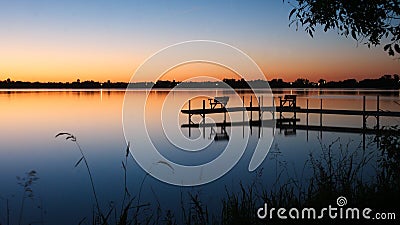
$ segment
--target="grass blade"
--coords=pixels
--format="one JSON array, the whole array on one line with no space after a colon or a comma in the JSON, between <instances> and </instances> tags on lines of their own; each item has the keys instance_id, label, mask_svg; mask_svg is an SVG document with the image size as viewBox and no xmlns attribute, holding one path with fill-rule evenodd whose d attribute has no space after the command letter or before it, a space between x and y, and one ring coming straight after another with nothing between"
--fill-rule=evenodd
<instances>
[{"instance_id":1,"label":"grass blade","mask_svg":"<svg viewBox=\"0 0 400 225\"><path fill-rule=\"evenodd\" d=\"M130 149L130 143L129 141L126 149L126 153L125 157L128 157Z\"/></svg>"},{"instance_id":2,"label":"grass blade","mask_svg":"<svg viewBox=\"0 0 400 225\"><path fill-rule=\"evenodd\" d=\"M61 132L59 133L54 137L56 138L60 136L66 135L71 136L73 136L69 133L65 132Z\"/></svg>"},{"instance_id":3,"label":"grass blade","mask_svg":"<svg viewBox=\"0 0 400 225\"><path fill-rule=\"evenodd\" d=\"M81 157L77 162L74 167L76 168L84 158L85 157Z\"/></svg>"}]
</instances>

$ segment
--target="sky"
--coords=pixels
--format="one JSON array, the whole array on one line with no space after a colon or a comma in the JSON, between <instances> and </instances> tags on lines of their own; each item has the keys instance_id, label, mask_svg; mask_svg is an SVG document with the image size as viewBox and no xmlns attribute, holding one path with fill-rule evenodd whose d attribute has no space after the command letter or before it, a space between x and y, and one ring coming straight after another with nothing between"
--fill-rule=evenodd
<instances>
[{"instance_id":1,"label":"sky","mask_svg":"<svg viewBox=\"0 0 400 225\"><path fill-rule=\"evenodd\" d=\"M73 0L45 1L41 0L7 1L0 0L0 81L5 79L46 82L50 81L63 82L76 80L117 81L129 81L137 68L149 57L161 49L180 42L192 40L213 40L229 44L243 51L253 59L264 73L268 80L275 78L281 78L287 81L292 81L300 77L315 81L321 78L329 80L376 78L384 74L400 73L400 61L389 56L382 50L383 46L369 48L352 40L337 35L335 31L323 32L318 30L313 39L303 30L296 31L295 27L289 27L288 17L291 7L286 1L278 0L267 1L263 0L245 1L236 0L206 1L167 1L163 0L109 1L77 1ZM216 65L202 66L198 67L207 75L229 76L230 71L225 68L213 70ZM188 70L181 68L169 72L175 80L181 80L197 69L193 66L187 66Z\"/></svg>"}]
</instances>

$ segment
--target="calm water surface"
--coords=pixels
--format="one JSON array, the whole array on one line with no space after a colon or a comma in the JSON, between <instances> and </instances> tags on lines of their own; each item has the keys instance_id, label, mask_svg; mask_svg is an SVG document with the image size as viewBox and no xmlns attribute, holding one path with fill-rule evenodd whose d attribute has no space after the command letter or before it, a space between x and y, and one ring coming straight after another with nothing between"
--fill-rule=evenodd
<instances>
[{"instance_id":1,"label":"calm water surface","mask_svg":"<svg viewBox=\"0 0 400 225\"><path fill-rule=\"evenodd\" d=\"M33 187L35 197L25 203L23 219L24 223L39 221L43 218L46 224L76 224L84 217L90 218L94 202L87 173L83 164L75 168L75 163L81 157L73 142L54 137L59 132L69 132L75 135L86 154L92 173L101 204L105 209L113 201L115 205L121 202L124 191L122 162L126 145L122 126L122 108L125 92L116 90L73 91L53 90L1 90L0 95L0 223L5 223L8 199L12 224L16 223L19 215L23 190L18 184L15 176L22 176L31 169L37 171L40 178ZM141 201L160 204L161 208L174 210L179 214L181 193L190 192L198 193L202 200L210 205L210 210L219 215L219 205L225 193L225 188L233 191L238 190L239 181L247 185L255 180L256 172L248 172L248 165L252 154L251 150L246 150L243 156L235 167L223 177L209 184L190 188L183 188L163 183L147 175L130 156L128 163L128 186L134 196L141 192ZM275 130L275 137L271 150L261 166L263 172L259 180L267 186L271 186L276 180L282 164L287 168L288 173L294 175L296 171L302 171L310 152L318 152L323 144L329 144L339 138L342 143L349 144L351 150L361 150L362 134L355 134L297 130L295 135L285 135L285 131ZM297 90L283 89L274 91L276 97L286 94L297 94L299 107L305 107L308 98L310 108L319 108L321 98L324 108L339 109L362 109L362 95L367 96L367 110L376 110L376 95L380 95L380 110L400 111L400 100L398 91L365 90L361 91L337 90ZM214 142L209 150L195 156L177 150L167 142L160 127L161 118L159 114L167 91L159 90L150 92L150 105L148 125L153 140L160 149L161 153L179 163L200 164L212 160L220 154L227 142ZM322 124L330 126L362 127L361 117L324 115ZM257 141L258 136L270 132L272 128L254 128L250 137L248 148L252 149ZM220 90L190 90L212 96L233 94ZM400 124L400 119L381 118L381 126ZM309 115L309 125L319 125L319 115ZM367 135L367 150L376 150L376 145L368 143L373 139L373 135ZM190 138L203 137L200 129L192 129ZM185 98L188 91L177 91L173 97L178 99ZM201 107L201 98L193 100L192 108ZM144 89L128 93L139 97L145 94ZM187 122L187 116L180 114L178 120L182 124ZM375 118L368 118L368 127L375 127ZM240 93L248 104L250 93ZM299 115L300 120L299 124L305 124L305 115ZM242 130L242 127L227 128L228 135L234 129ZM207 128L205 139L213 138ZM183 135L189 136L187 128L182 128ZM221 121L222 116L213 116L214 121ZM239 102L230 102L231 106L238 106ZM132 143L133 150L141 143ZM311 169L305 168L305 178ZM374 171L366 169L367 176ZM201 118L193 117L197 123ZM262 105L272 105L264 101ZM242 140L231 140L238 142Z\"/></svg>"}]
</instances>

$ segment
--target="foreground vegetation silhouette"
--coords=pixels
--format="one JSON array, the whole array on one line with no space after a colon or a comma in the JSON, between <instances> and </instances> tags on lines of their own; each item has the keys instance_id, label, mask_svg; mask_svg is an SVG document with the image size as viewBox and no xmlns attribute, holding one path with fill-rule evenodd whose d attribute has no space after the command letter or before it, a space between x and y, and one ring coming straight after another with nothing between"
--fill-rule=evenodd
<instances>
[{"instance_id":1,"label":"foreground vegetation silhouette","mask_svg":"<svg viewBox=\"0 0 400 225\"><path fill-rule=\"evenodd\" d=\"M353 0L349 1L339 0L320 1L310 0L293 0L295 1L286 0L294 8L289 12L290 25L295 25L297 30L301 25L304 29L312 38L314 35L315 29L320 26L325 32L329 30L334 30L340 35L347 37L351 36L358 43L362 43L368 47L380 45L382 42L386 42L383 49L391 56L395 55L400 56L400 1L396 0Z\"/></svg>"},{"instance_id":2,"label":"foreground vegetation silhouette","mask_svg":"<svg viewBox=\"0 0 400 225\"><path fill-rule=\"evenodd\" d=\"M76 137L69 133L63 132L56 135L74 143L81 156L79 160L75 163L75 167L84 164L86 168L92 189L94 210L92 215L77 219L77 224L114 224L118 225L129 224L184 224L189 225L198 224L303 224L305 220L285 220L273 219L261 220L256 216L257 209L265 203L272 207L297 208L312 207L318 210L329 205L335 205L338 196L345 196L353 207L363 208L367 207L372 209L376 212L398 212L398 202L400 202L400 154L399 150L400 142L399 130L398 126L381 128L393 131L392 133L385 132L371 140L371 145L378 144L378 151L363 150L363 148L349 149L349 143L345 143L339 138L329 144L320 143L321 149L310 151L308 160L304 166L312 169L312 175L307 177L302 174L290 175L286 164L279 162L276 155L276 181L268 186L263 183L263 168L257 170L252 183L245 185L238 181L238 193L226 188L226 194L221 200L221 212L210 212L207 203L202 200L202 194L194 190L186 192L181 191L180 212L162 208L158 202L146 202L141 199L141 192L148 174L147 173L139 183L139 192L135 194L131 193L127 180L127 166L130 153L130 144L126 147L122 164L124 178L122 186L123 198L121 204L114 204L106 208L101 208L99 201L101 197L97 195L93 176L86 157ZM24 224L23 216L25 199L33 197L32 185L38 180L37 171L29 171L24 178L19 178L18 182L23 188L23 196L18 224ZM364 170L370 162L376 164L374 176L370 177L364 175ZM337 225L338 220L327 219L323 220L306 220L308 224L332 223ZM340 220L339 223L363 224L375 222L362 220ZM280 153L277 145L271 154ZM8 217L6 225L10 225ZM384 222L398 222L398 220ZM176 217L177 213L182 216Z\"/></svg>"},{"instance_id":3,"label":"foreground vegetation silhouette","mask_svg":"<svg viewBox=\"0 0 400 225\"><path fill-rule=\"evenodd\" d=\"M354 207L368 207L376 210L397 211L400 198L400 156L399 147L400 141L399 136L393 135L399 130L397 126L382 128L394 131L377 137L370 143L379 143L379 155L377 162L376 176L371 179L364 177L363 171L368 164L373 159L377 152L367 151L360 148L351 150L348 143L342 143L339 138L328 145L321 144L320 152L310 152L307 165L313 169L313 175L309 178L288 176L289 180L281 180L279 175L272 189L267 189L262 183L262 169L257 172L253 182L246 186L239 182L240 191L236 193L226 189L226 195L222 200L222 213L210 213L206 203L202 201L200 193L188 192L188 203L181 199L181 206L183 217L180 221L174 216L174 212L157 207L153 208L151 203L140 202L140 194L144 181L148 174L143 179L135 202L128 189L126 177L130 147L128 143L125 153L125 159L122 163L124 172L124 196L118 218L114 224L263 224L271 222L258 219L255 212L265 202L272 206L290 208L312 207L319 208L335 203L338 196L346 196ZM115 208L111 208L105 215L99 207L93 224L110 224L109 216ZM83 157L78 161L76 165L83 161L87 163L76 139L73 135L66 133L60 135L66 135L66 139L75 142ZM281 164L279 173L287 173L287 168ZM144 209L153 209L154 214L148 215L144 213ZM89 172L94 196L96 196L93 181ZM288 222L275 219L274 223ZM322 221L310 221L318 224ZM300 223L293 220L292 223ZM304 184L304 179L308 180Z\"/></svg>"}]
</instances>

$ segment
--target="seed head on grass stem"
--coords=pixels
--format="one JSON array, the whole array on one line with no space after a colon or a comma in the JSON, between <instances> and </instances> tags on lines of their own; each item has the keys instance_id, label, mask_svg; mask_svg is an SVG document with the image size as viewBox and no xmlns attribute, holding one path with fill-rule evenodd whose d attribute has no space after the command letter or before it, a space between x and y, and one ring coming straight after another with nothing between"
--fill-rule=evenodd
<instances>
[{"instance_id":1,"label":"seed head on grass stem","mask_svg":"<svg viewBox=\"0 0 400 225\"><path fill-rule=\"evenodd\" d=\"M20 211L19 220L18 224L20 225L22 223L22 219L24 210L25 200L26 198L30 198L33 199L34 195L32 187L35 182L39 179L37 176L37 172L34 170L29 171L31 172L26 173L26 176L21 178L22 177L17 176L18 183L24 190L22 198L21 206Z\"/></svg>"},{"instance_id":2,"label":"seed head on grass stem","mask_svg":"<svg viewBox=\"0 0 400 225\"><path fill-rule=\"evenodd\" d=\"M54 137L56 138L62 136L64 136L66 140L70 140L70 141L74 142L78 149L81 155L81 157L74 166L76 167L83 161L86 167L90 180L92 190L95 200L97 211L104 221L105 219L105 218L101 211L99 204L98 198L96 192L92 174L86 158L84 153L75 136L69 133L65 132L60 132Z\"/></svg>"}]
</instances>

